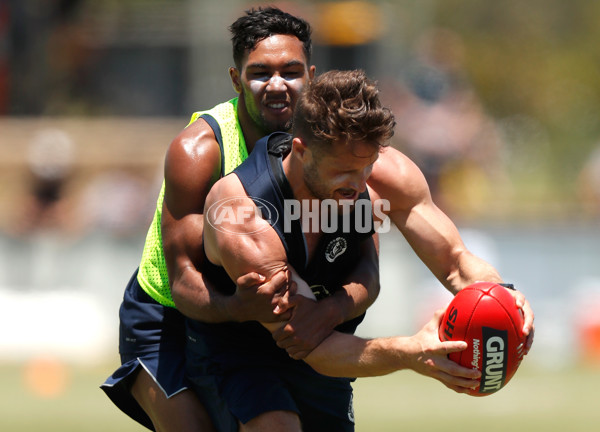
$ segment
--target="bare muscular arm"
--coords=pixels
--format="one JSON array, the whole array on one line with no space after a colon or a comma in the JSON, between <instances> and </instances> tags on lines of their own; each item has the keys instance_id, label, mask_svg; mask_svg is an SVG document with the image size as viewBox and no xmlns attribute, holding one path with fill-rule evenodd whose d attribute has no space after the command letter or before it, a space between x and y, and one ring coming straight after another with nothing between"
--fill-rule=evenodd
<instances>
[{"instance_id":1,"label":"bare muscular arm","mask_svg":"<svg viewBox=\"0 0 600 432\"><path fill-rule=\"evenodd\" d=\"M420 169L408 158L400 152L392 148L387 148L381 154L375 165L371 176L368 182L378 198L389 200L391 206L389 215L392 222L397 226L421 260L450 292L455 294L464 287L477 281L502 282L502 278L492 265L473 254L466 248L454 223L435 204L432 200L428 185ZM528 342L528 350L532 343L534 314L528 302L522 293L515 290L514 295L525 316L524 333L530 335Z\"/></svg>"},{"instance_id":2,"label":"bare muscular arm","mask_svg":"<svg viewBox=\"0 0 600 432\"><path fill-rule=\"evenodd\" d=\"M235 296L224 296L214 289L201 273L201 268L204 257L202 233L204 226L203 210L206 196L210 188L219 177L221 164L219 147L212 130L204 120L199 119L182 131L169 146L165 162L165 193L161 224L164 250L169 276L173 299L178 309L188 317L208 322L241 321L270 316L272 310L271 297L267 291L262 298L256 295L256 290L238 289Z\"/></svg>"},{"instance_id":3,"label":"bare muscular arm","mask_svg":"<svg viewBox=\"0 0 600 432\"><path fill-rule=\"evenodd\" d=\"M204 245L207 257L213 264L224 267L229 276L233 280L249 272L255 272L263 275L268 279L279 272L288 268L285 250L277 234L267 221L263 219L254 211L255 205L252 199L247 196L243 187L235 174L230 174L217 182L209 193L205 203L207 223L204 230ZM222 201L228 204L218 207L213 204Z\"/></svg>"},{"instance_id":4,"label":"bare muscular arm","mask_svg":"<svg viewBox=\"0 0 600 432\"><path fill-rule=\"evenodd\" d=\"M494 267L469 252L465 246L455 225L433 202L427 183L422 173L416 165L401 153L392 148L386 148L375 165L369 183L379 198L388 200L391 206L389 214L390 219L398 228L416 253L423 262L449 291L455 294L463 287L478 280L484 280L501 283L502 279Z\"/></svg>"}]
</instances>

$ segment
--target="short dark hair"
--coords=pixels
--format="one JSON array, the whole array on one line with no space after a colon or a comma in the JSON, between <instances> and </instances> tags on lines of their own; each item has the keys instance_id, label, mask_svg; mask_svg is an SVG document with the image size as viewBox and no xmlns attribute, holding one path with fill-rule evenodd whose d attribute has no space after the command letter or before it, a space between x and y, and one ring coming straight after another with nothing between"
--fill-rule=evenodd
<instances>
[{"instance_id":1,"label":"short dark hair","mask_svg":"<svg viewBox=\"0 0 600 432\"><path fill-rule=\"evenodd\" d=\"M363 70L340 71L336 70L331 70L320 75L305 85L296 106L293 121L293 135L303 138L309 143L315 143L322 148L326 145L339 141L348 143L361 141L369 143L380 148L389 145L389 140L394 135L395 119L390 109L383 107L379 97L379 91L375 82L370 80Z\"/></svg>"},{"instance_id":2,"label":"short dark hair","mask_svg":"<svg viewBox=\"0 0 600 432\"><path fill-rule=\"evenodd\" d=\"M259 7L250 9L245 11L245 15L237 19L229 28L232 35L233 54L233 58L237 68L241 68L241 64L246 51L251 51L261 41L273 35L291 35L297 37L303 44L304 51L307 61L310 62L312 49L311 28L308 22L283 11L275 7Z\"/></svg>"}]
</instances>

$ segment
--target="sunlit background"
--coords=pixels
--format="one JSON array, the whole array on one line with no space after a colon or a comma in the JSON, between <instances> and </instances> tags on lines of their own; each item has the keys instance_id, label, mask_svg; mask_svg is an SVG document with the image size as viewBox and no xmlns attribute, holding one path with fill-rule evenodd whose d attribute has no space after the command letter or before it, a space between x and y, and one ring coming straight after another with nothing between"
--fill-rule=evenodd
<instances>
[{"instance_id":1,"label":"sunlit background","mask_svg":"<svg viewBox=\"0 0 600 432\"><path fill-rule=\"evenodd\" d=\"M118 308L126 283L137 266L161 182L163 155L169 143L187 123L190 114L235 96L227 72L233 62L228 27L246 9L262 2L187 0L0 0L0 305L0 374L1 378L0 430L48 430L48 423L58 422L55 430L142 430L113 408L97 387L117 367ZM524 365L539 379L582 370L600 386L600 116L600 2L583 0L437 0L291 2L270 2L308 20L314 27L314 63L318 70L361 68L379 82L384 102L394 110L398 124L392 144L415 160L426 175L437 204L455 220L469 249L497 266L504 278L526 294L536 314L536 342ZM449 297L395 230L382 236L381 265L382 293L358 333L367 336L414 333ZM34 411L48 403L69 422L62 424L41 408L47 427L36 426ZM400 430L400 422L363 428L358 430ZM85 397L73 396L75 390L94 395L85 409ZM456 396L435 383L432 388L449 398ZM411 379L410 384L418 388L426 379ZM27 406L8 407L21 397Z\"/></svg>"}]
</instances>

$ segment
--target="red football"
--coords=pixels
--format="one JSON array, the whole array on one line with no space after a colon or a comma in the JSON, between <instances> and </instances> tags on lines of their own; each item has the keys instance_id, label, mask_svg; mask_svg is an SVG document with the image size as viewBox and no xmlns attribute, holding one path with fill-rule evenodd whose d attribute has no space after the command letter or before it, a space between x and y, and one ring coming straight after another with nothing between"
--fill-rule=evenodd
<instances>
[{"instance_id":1,"label":"red football","mask_svg":"<svg viewBox=\"0 0 600 432\"><path fill-rule=\"evenodd\" d=\"M491 282L477 282L462 289L449 304L443 317L439 330L440 341L461 340L468 342L468 348L463 351L450 354L448 358L463 366L478 369L482 373L479 387L468 392L474 396L484 396L494 393L506 385L516 372L523 357L523 350L526 339L522 331L523 325L523 315L507 288Z\"/></svg>"}]
</instances>

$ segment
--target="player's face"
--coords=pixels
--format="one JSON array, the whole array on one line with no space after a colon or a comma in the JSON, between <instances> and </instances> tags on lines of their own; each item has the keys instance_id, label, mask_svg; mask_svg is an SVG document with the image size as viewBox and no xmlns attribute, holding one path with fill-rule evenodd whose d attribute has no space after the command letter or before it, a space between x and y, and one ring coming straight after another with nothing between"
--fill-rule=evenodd
<instances>
[{"instance_id":1,"label":"player's face","mask_svg":"<svg viewBox=\"0 0 600 432\"><path fill-rule=\"evenodd\" d=\"M304 164L304 182L315 198L322 200L327 199L356 201L360 193L365 192L367 185L367 180L379 155L378 149L372 145L362 142L358 142L348 145L336 143L329 150L312 152L307 148L308 154Z\"/></svg>"},{"instance_id":2,"label":"player's face","mask_svg":"<svg viewBox=\"0 0 600 432\"><path fill-rule=\"evenodd\" d=\"M293 110L303 86L314 74L314 66L309 67L303 48L302 42L294 36L288 35L274 35L259 42L253 51L249 52L239 72L239 85L240 101L245 104L248 113L251 119L260 131L265 135L278 131L290 131L292 124Z\"/></svg>"}]
</instances>

